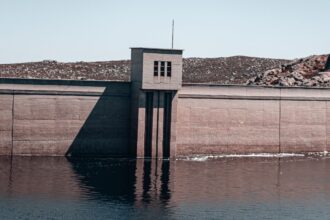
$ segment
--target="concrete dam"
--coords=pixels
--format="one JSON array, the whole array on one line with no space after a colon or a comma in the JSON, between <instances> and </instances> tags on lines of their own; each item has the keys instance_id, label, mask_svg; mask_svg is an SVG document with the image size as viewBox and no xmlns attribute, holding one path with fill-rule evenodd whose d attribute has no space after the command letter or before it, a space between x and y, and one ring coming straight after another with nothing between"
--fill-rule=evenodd
<instances>
[{"instance_id":1,"label":"concrete dam","mask_svg":"<svg viewBox=\"0 0 330 220\"><path fill-rule=\"evenodd\" d=\"M162 158L209 154L287 153L325 152L330 150L330 90L326 88L242 86L215 85L209 84L182 84L182 50L177 50L150 48L132 48L131 82L103 81L87 81L20 79L0 79L0 155L53 156L100 156L123 157L154 157Z\"/></svg>"}]
</instances>

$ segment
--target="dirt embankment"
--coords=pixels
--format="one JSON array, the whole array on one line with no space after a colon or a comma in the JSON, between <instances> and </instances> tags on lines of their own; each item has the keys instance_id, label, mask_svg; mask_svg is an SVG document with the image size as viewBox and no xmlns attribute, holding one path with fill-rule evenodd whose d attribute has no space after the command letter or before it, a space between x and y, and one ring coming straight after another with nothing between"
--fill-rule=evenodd
<instances>
[{"instance_id":1,"label":"dirt embankment","mask_svg":"<svg viewBox=\"0 0 330 220\"><path fill-rule=\"evenodd\" d=\"M329 55L314 55L309 57L295 60L287 60L260 58L242 56L238 56L223 58L187 58L183 59L183 83L203 83L226 84L239 84L271 86L299 86L330 87L330 60ZM83 62L65 63L54 61L46 61L39 62L23 63L15 64L0 64L0 77L7 78L26 78L49 79L98 80L130 81L130 60L96 62Z\"/></svg>"},{"instance_id":2,"label":"dirt embankment","mask_svg":"<svg viewBox=\"0 0 330 220\"><path fill-rule=\"evenodd\" d=\"M27 78L50 79L100 80L107 80L130 81L130 60L97 62L85 62L65 63L54 61L46 61L48 60L40 62L23 63L15 64L0 64L0 77L7 78ZM257 75L257 74L278 66L289 61L283 60L259 58L240 56L234 56L236 57L220 58L187 58L183 60L183 81L187 83L208 83L231 84L244 84L246 80Z\"/></svg>"},{"instance_id":3,"label":"dirt embankment","mask_svg":"<svg viewBox=\"0 0 330 220\"><path fill-rule=\"evenodd\" d=\"M242 56L232 56L234 57L216 58L189 58L184 60L183 65L183 82L200 83L230 84L245 84L248 79L255 76L259 73L261 73L269 69L274 68L282 64L289 62L288 60L261 58Z\"/></svg>"},{"instance_id":4,"label":"dirt embankment","mask_svg":"<svg viewBox=\"0 0 330 220\"><path fill-rule=\"evenodd\" d=\"M130 61L126 60L120 61L98 62L86 62L64 63L55 61L47 60L40 62L23 63L15 64L0 64L0 77L11 78L17 78L52 79L61 79L86 80L84 79L93 80L110 80L129 81Z\"/></svg>"}]
</instances>

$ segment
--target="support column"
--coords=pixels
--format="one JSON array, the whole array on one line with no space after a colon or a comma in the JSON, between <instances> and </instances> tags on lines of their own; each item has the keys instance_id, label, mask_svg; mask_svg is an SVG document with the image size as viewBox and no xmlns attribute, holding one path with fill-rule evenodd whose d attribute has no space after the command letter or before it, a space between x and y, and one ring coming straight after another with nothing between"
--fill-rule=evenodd
<instances>
[{"instance_id":1,"label":"support column","mask_svg":"<svg viewBox=\"0 0 330 220\"><path fill-rule=\"evenodd\" d=\"M132 142L131 146L133 155L142 158L146 157L161 158L175 157L176 139L176 96L176 92L170 91L146 91L140 90L138 96L132 96L132 107Z\"/></svg>"}]
</instances>

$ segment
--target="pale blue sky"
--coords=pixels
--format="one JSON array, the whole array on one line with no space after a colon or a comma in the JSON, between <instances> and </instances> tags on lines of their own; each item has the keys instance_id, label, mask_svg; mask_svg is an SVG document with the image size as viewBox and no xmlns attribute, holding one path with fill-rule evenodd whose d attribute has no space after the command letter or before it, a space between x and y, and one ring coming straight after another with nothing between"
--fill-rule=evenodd
<instances>
[{"instance_id":1,"label":"pale blue sky","mask_svg":"<svg viewBox=\"0 0 330 220\"><path fill-rule=\"evenodd\" d=\"M169 0L163 1L153 0L0 0L0 63L7 63L37 61L48 59L63 61L96 61L120 59L130 59L129 46L169 48L171 44L171 21L174 17L176 23L175 40L175 48L185 49L184 57L216 57L240 55L281 58L293 58L330 52L330 0L227 0Z\"/></svg>"}]
</instances>

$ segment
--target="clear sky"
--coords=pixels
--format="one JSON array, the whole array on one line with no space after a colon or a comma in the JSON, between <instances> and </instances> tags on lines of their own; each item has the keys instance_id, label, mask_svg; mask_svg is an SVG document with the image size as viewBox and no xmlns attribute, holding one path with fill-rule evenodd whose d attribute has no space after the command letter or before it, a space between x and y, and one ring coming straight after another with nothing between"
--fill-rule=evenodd
<instances>
[{"instance_id":1,"label":"clear sky","mask_svg":"<svg viewBox=\"0 0 330 220\"><path fill-rule=\"evenodd\" d=\"M9 63L35 61L49 59L61 61L93 61L129 59L130 55L129 46L170 48L171 42L171 21L175 18L175 48L185 49L184 57L218 57L240 55L280 58L293 58L307 56L313 54L330 53L330 0L168 0L164 1L154 0L0 0L0 63Z\"/></svg>"}]
</instances>

